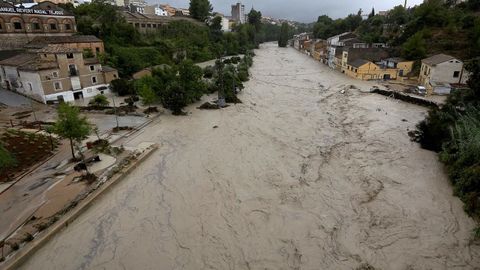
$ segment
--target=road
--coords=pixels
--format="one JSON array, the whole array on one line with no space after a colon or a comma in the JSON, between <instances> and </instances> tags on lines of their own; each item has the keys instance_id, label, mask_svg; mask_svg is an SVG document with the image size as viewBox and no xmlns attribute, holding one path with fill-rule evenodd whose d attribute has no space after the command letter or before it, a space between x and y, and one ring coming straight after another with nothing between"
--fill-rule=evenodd
<instances>
[{"instance_id":1,"label":"road","mask_svg":"<svg viewBox=\"0 0 480 270\"><path fill-rule=\"evenodd\" d=\"M435 154L421 149L407 137L407 133L426 113L426 109L365 92L373 84L352 80L291 49L280 49L270 43L258 50L252 70L253 75L240 97L245 102L219 111L201 111L192 106L188 108L189 114L183 117L165 116L129 142L132 146L144 141L161 143L160 149L127 178L117 185L27 261L21 269L301 269L354 269L365 262L378 269L473 269L480 266L480 247L470 244L474 222L464 214L460 200L452 196L452 190Z\"/></svg>"}]
</instances>

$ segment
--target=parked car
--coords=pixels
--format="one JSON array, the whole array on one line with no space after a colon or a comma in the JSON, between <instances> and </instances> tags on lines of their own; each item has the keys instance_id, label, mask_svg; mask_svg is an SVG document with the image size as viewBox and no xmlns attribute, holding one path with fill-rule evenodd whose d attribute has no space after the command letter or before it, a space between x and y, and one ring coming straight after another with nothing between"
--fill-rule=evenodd
<instances>
[{"instance_id":1,"label":"parked car","mask_svg":"<svg viewBox=\"0 0 480 270\"><path fill-rule=\"evenodd\" d=\"M426 94L426 88L423 86L416 86L415 88L414 86L413 93L414 93L418 95L425 96Z\"/></svg>"}]
</instances>

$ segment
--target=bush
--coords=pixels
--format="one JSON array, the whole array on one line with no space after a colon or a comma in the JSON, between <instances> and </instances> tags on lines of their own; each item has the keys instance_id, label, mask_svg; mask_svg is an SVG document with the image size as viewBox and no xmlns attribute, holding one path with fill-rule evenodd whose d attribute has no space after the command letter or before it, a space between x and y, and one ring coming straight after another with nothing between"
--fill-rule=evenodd
<instances>
[{"instance_id":1,"label":"bush","mask_svg":"<svg viewBox=\"0 0 480 270\"><path fill-rule=\"evenodd\" d=\"M440 157L442 162L446 164L450 178L454 186L455 194L461 198L465 203L465 208L466 212L472 215L480 215L480 108L469 107L465 113L459 119L451 129L451 140L444 144Z\"/></svg>"},{"instance_id":2,"label":"bush","mask_svg":"<svg viewBox=\"0 0 480 270\"><path fill-rule=\"evenodd\" d=\"M208 66L204 68L203 72L203 76L204 78L208 78L208 79L212 78L215 72L214 68L212 66Z\"/></svg>"},{"instance_id":3,"label":"bush","mask_svg":"<svg viewBox=\"0 0 480 270\"><path fill-rule=\"evenodd\" d=\"M125 79L116 79L111 82L111 87L112 91L116 93L120 96L123 96L130 95L134 94L134 90L133 86L131 82Z\"/></svg>"},{"instance_id":4,"label":"bush","mask_svg":"<svg viewBox=\"0 0 480 270\"><path fill-rule=\"evenodd\" d=\"M109 102L106 96L101 94L97 95L89 102L90 105L103 106L108 106L109 104Z\"/></svg>"}]
</instances>

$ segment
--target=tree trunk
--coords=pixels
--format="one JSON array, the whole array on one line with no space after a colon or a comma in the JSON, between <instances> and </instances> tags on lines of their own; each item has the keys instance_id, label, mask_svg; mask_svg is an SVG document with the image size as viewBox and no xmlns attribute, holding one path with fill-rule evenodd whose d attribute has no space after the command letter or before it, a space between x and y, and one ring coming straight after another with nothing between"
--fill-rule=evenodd
<instances>
[{"instance_id":1,"label":"tree trunk","mask_svg":"<svg viewBox=\"0 0 480 270\"><path fill-rule=\"evenodd\" d=\"M74 151L73 142L72 138L69 138L70 142L71 151L73 159L75 160L75 155Z\"/></svg>"}]
</instances>

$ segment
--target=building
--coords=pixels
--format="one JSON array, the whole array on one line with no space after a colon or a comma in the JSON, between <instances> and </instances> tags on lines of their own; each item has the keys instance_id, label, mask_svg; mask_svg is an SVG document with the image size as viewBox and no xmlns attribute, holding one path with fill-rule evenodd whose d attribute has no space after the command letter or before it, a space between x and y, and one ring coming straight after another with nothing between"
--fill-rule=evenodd
<instances>
[{"instance_id":1,"label":"building","mask_svg":"<svg viewBox=\"0 0 480 270\"><path fill-rule=\"evenodd\" d=\"M54 37L50 36L40 37L36 37L23 48L30 49L38 49L46 47L52 44L61 44L66 47L79 49L83 51L87 57L90 52L93 56L97 56L104 53L104 45L103 41L92 35L76 35L72 36L66 36Z\"/></svg>"},{"instance_id":2,"label":"building","mask_svg":"<svg viewBox=\"0 0 480 270\"><path fill-rule=\"evenodd\" d=\"M11 4L4 2L0 2L0 50L8 50L21 48L36 37L52 36L53 37L70 36L76 33L76 28L75 17L71 14L49 1L45 1L37 4L28 5L28 7L16 7Z\"/></svg>"},{"instance_id":3,"label":"building","mask_svg":"<svg viewBox=\"0 0 480 270\"><path fill-rule=\"evenodd\" d=\"M381 60L389 58L389 53L385 50L381 48L348 48L340 47L336 50L342 50L341 54L340 69L344 74L348 68L348 63L357 60L361 59L373 62L374 63L379 63Z\"/></svg>"},{"instance_id":4,"label":"building","mask_svg":"<svg viewBox=\"0 0 480 270\"><path fill-rule=\"evenodd\" d=\"M438 54L422 60L419 78L419 83L426 87L427 93L432 94L432 93L441 94L449 94L452 88L450 84L466 84L468 77L468 73L465 71L463 62L455 57L443 54Z\"/></svg>"},{"instance_id":5,"label":"building","mask_svg":"<svg viewBox=\"0 0 480 270\"><path fill-rule=\"evenodd\" d=\"M165 5L160 5L160 6L163 10L167 12L168 16L175 16L176 10L175 8L167 4L163 4Z\"/></svg>"},{"instance_id":6,"label":"building","mask_svg":"<svg viewBox=\"0 0 480 270\"><path fill-rule=\"evenodd\" d=\"M55 4L67 4L69 3L74 4L74 1L72 0L49 0L49 2L51 2ZM45 0L34 0L35 3L39 3L46 2Z\"/></svg>"},{"instance_id":7,"label":"building","mask_svg":"<svg viewBox=\"0 0 480 270\"><path fill-rule=\"evenodd\" d=\"M327 42L324 40L317 40L312 47L313 47L312 56L315 60L319 61L322 63L327 63Z\"/></svg>"},{"instance_id":8,"label":"building","mask_svg":"<svg viewBox=\"0 0 480 270\"><path fill-rule=\"evenodd\" d=\"M139 32L144 33L155 31L162 25L166 25L173 21L185 20L199 25L203 25L202 23L189 17L173 16L174 17L166 16L161 16L145 14L129 12L130 11L124 11L122 14L127 22L136 28Z\"/></svg>"},{"instance_id":9,"label":"building","mask_svg":"<svg viewBox=\"0 0 480 270\"><path fill-rule=\"evenodd\" d=\"M1 86L9 90L16 91L44 103L59 101L64 101L68 102L77 99L94 96L109 91L108 84L114 79L118 79L118 74L115 69L108 67L102 67L97 57L88 58L84 58L82 49L69 47L62 44L51 44L40 49L33 49L10 58L0 61L0 70Z\"/></svg>"},{"instance_id":10,"label":"building","mask_svg":"<svg viewBox=\"0 0 480 270\"><path fill-rule=\"evenodd\" d=\"M302 34L294 35L293 40L293 47L298 50L304 50L304 48L305 44L303 43L310 41L313 35L312 33L300 33Z\"/></svg>"},{"instance_id":11,"label":"building","mask_svg":"<svg viewBox=\"0 0 480 270\"><path fill-rule=\"evenodd\" d=\"M242 24L246 23L245 6L239 2L235 3L237 4L231 6L231 14L232 20L233 20L238 24Z\"/></svg>"},{"instance_id":12,"label":"building","mask_svg":"<svg viewBox=\"0 0 480 270\"><path fill-rule=\"evenodd\" d=\"M230 23L230 19L226 17L222 14L217 12L216 11L210 19L212 19L216 17L220 17L221 18L221 22L222 32L230 32L231 30Z\"/></svg>"},{"instance_id":13,"label":"building","mask_svg":"<svg viewBox=\"0 0 480 270\"><path fill-rule=\"evenodd\" d=\"M350 32L346 32L341 34L331 37L327 39L328 54L327 59L327 63L331 68L335 69L335 58L336 50L338 47L342 47L345 45L343 41L349 39L355 38L358 37L354 34Z\"/></svg>"},{"instance_id":14,"label":"building","mask_svg":"<svg viewBox=\"0 0 480 270\"><path fill-rule=\"evenodd\" d=\"M145 14L151 15L164 16L168 16L168 13L157 4L158 5L146 6L145 5L144 11L145 9Z\"/></svg>"}]
</instances>

